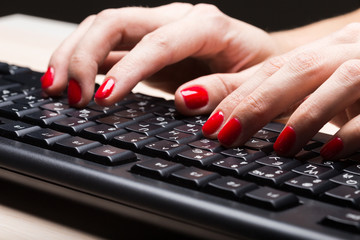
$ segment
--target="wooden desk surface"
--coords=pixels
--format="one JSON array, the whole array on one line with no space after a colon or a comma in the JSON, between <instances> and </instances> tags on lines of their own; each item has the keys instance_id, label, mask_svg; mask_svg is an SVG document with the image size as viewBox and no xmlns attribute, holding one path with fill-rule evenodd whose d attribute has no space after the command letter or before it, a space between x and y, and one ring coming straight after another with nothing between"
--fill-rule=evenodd
<instances>
[{"instance_id":1,"label":"wooden desk surface","mask_svg":"<svg viewBox=\"0 0 360 240\"><path fill-rule=\"evenodd\" d=\"M62 41L76 28L76 24L67 23L17 14L4 17L0 17L0 30L1 34L0 41L0 61L26 66L39 71L45 71L51 54ZM96 235L87 233L84 231L79 230L60 221L54 221L37 214L33 211L23 211L19 204L30 204L26 202L15 204L16 199L1 201L3 194L0 194L0 239L95 239L99 239ZM322 130L333 134L337 129L332 126L328 126ZM140 84L136 87L135 91L144 91L149 92L144 85ZM167 98L172 98L172 95L165 95L152 89L151 92L155 95L161 95ZM8 193L16 195L16 189L7 189ZM0 186L7 187L6 183L0 182ZM18 197L24 197L24 193Z\"/></svg>"}]
</instances>

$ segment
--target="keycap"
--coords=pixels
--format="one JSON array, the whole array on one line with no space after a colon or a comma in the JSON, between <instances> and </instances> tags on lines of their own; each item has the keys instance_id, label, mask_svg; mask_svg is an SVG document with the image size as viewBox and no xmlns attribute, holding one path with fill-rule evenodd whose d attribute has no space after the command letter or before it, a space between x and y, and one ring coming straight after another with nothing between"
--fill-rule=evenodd
<instances>
[{"instance_id":1,"label":"keycap","mask_svg":"<svg viewBox=\"0 0 360 240\"><path fill-rule=\"evenodd\" d=\"M191 124L204 125L208 118L208 116L200 115L201 116L197 116L187 117L182 119L183 121Z\"/></svg>"},{"instance_id":2,"label":"keycap","mask_svg":"<svg viewBox=\"0 0 360 240\"><path fill-rule=\"evenodd\" d=\"M309 163L302 165L292 170L295 172L301 174L318 178L323 179L324 179L328 178L337 174L338 172L330 167L326 167L313 164Z\"/></svg>"},{"instance_id":3,"label":"keycap","mask_svg":"<svg viewBox=\"0 0 360 240\"><path fill-rule=\"evenodd\" d=\"M213 152L220 152L224 150L225 149L218 141L210 139L206 139L205 138L187 144L190 146L196 148L207 150Z\"/></svg>"},{"instance_id":4,"label":"keycap","mask_svg":"<svg viewBox=\"0 0 360 240\"><path fill-rule=\"evenodd\" d=\"M324 193L323 199L332 203L341 205L342 206L348 206L356 208L360 208L360 190L359 190L355 188L343 185L341 185L337 187L329 190Z\"/></svg>"},{"instance_id":5,"label":"keycap","mask_svg":"<svg viewBox=\"0 0 360 240\"><path fill-rule=\"evenodd\" d=\"M137 151L141 150L145 145L158 141L158 139L154 137L145 135L140 133L132 132L128 133L127 133L117 136L116 136L111 140L110 144L119 147L132 150Z\"/></svg>"},{"instance_id":6,"label":"keycap","mask_svg":"<svg viewBox=\"0 0 360 240\"><path fill-rule=\"evenodd\" d=\"M285 192L280 190L268 187L261 187L261 188L245 193L247 203L272 210L281 210L292 207L298 205L299 201L297 197L292 193Z\"/></svg>"},{"instance_id":7,"label":"keycap","mask_svg":"<svg viewBox=\"0 0 360 240\"><path fill-rule=\"evenodd\" d=\"M109 141L114 137L122 134L127 133L127 131L123 129L121 129L111 126L104 124L98 124L83 129L82 131L81 129L80 135L86 138L92 139L98 141L105 142Z\"/></svg>"},{"instance_id":8,"label":"keycap","mask_svg":"<svg viewBox=\"0 0 360 240\"><path fill-rule=\"evenodd\" d=\"M104 113L105 114L109 114L120 111L126 109L122 106L117 104L110 106L104 107L106 106L101 106L95 103L96 102L91 102L93 103L88 104L87 108L100 112Z\"/></svg>"},{"instance_id":9,"label":"keycap","mask_svg":"<svg viewBox=\"0 0 360 240\"><path fill-rule=\"evenodd\" d=\"M175 130L172 130L168 131L162 132L156 135L156 137L165 140L167 140L182 144L191 142L199 138L200 136L195 135L188 133L180 132Z\"/></svg>"},{"instance_id":10,"label":"keycap","mask_svg":"<svg viewBox=\"0 0 360 240\"><path fill-rule=\"evenodd\" d=\"M0 125L0 134L6 137L21 137L27 134L28 133L42 129L38 126L35 126L30 124L18 121L14 121Z\"/></svg>"},{"instance_id":11,"label":"keycap","mask_svg":"<svg viewBox=\"0 0 360 240\"><path fill-rule=\"evenodd\" d=\"M16 119L24 117L26 114L30 114L36 112L40 110L39 108L33 108L22 104L17 103L13 104L0 107L0 114L3 116Z\"/></svg>"},{"instance_id":12,"label":"keycap","mask_svg":"<svg viewBox=\"0 0 360 240\"><path fill-rule=\"evenodd\" d=\"M71 107L67 104L65 104L61 102L52 102L40 106L40 108L54 112L56 112L60 114L64 114L68 113L72 111L75 111L75 109Z\"/></svg>"},{"instance_id":13,"label":"keycap","mask_svg":"<svg viewBox=\"0 0 360 240\"><path fill-rule=\"evenodd\" d=\"M55 129L60 131L65 132L72 134L77 133L86 128L91 126L96 125L96 123L92 121L88 121L84 119L82 119L71 117L66 117L68 118L64 118L54 121L51 125L51 127Z\"/></svg>"},{"instance_id":14,"label":"keycap","mask_svg":"<svg viewBox=\"0 0 360 240\"><path fill-rule=\"evenodd\" d=\"M130 103L130 104L125 105L126 108L132 109L143 112L149 112L154 111L154 109L158 108L158 105L151 100L142 100L142 101Z\"/></svg>"},{"instance_id":15,"label":"keycap","mask_svg":"<svg viewBox=\"0 0 360 240\"><path fill-rule=\"evenodd\" d=\"M198 188L204 187L208 182L217 178L221 176L220 175L216 173L201 169L193 167L189 167L177 171L171 174L168 180L172 183L186 187L193 188L195 189Z\"/></svg>"},{"instance_id":16,"label":"keycap","mask_svg":"<svg viewBox=\"0 0 360 240\"><path fill-rule=\"evenodd\" d=\"M42 128L42 129L28 133L25 135L25 139L29 142L37 145L47 147L51 146L56 142L66 138L70 137L70 135L66 133L59 132L51 129L46 128Z\"/></svg>"},{"instance_id":17,"label":"keycap","mask_svg":"<svg viewBox=\"0 0 360 240\"><path fill-rule=\"evenodd\" d=\"M50 98L43 98L40 92L36 92L29 95L27 95L22 98L16 99L12 102L19 103L30 106L31 107L38 107L45 104L50 103L52 99Z\"/></svg>"},{"instance_id":18,"label":"keycap","mask_svg":"<svg viewBox=\"0 0 360 240\"><path fill-rule=\"evenodd\" d=\"M24 117L25 120L30 122L36 124L43 126L48 126L52 124L53 122L61 119L66 117L65 115L54 112L47 110L40 110L42 111L38 111L28 114L27 113Z\"/></svg>"},{"instance_id":19,"label":"keycap","mask_svg":"<svg viewBox=\"0 0 360 240\"><path fill-rule=\"evenodd\" d=\"M301 165L301 162L292 158L280 157L276 155L271 155L267 156L257 159L256 162L263 165L275 167L281 169L288 170L300 165Z\"/></svg>"},{"instance_id":20,"label":"keycap","mask_svg":"<svg viewBox=\"0 0 360 240\"><path fill-rule=\"evenodd\" d=\"M104 116L104 114L100 112L89 109L79 109L81 110L72 111L66 114L67 115L71 117L79 118L84 119L89 121L94 120L103 116Z\"/></svg>"},{"instance_id":21,"label":"keycap","mask_svg":"<svg viewBox=\"0 0 360 240\"><path fill-rule=\"evenodd\" d=\"M253 161L262 157L266 156L267 155L263 152L239 147L238 148L234 148L225 150L220 153L222 154L230 157L241 158L247 161Z\"/></svg>"},{"instance_id":22,"label":"keycap","mask_svg":"<svg viewBox=\"0 0 360 240\"><path fill-rule=\"evenodd\" d=\"M165 117L160 116L156 116L156 117L149 118L144 120L144 122L159 126L161 126L169 129L179 125L184 124L182 123L184 122L173 119Z\"/></svg>"},{"instance_id":23,"label":"keycap","mask_svg":"<svg viewBox=\"0 0 360 240\"><path fill-rule=\"evenodd\" d=\"M189 150L177 154L175 160L185 165L195 166L199 167L203 167L208 166L215 161L224 158L222 155L205 150L196 148Z\"/></svg>"},{"instance_id":24,"label":"keycap","mask_svg":"<svg viewBox=\"0 0 360 240\"><path fill-rule=\"evenodd\" d=\"M245 193L255 189L257 188L257 185L253 183L249 182L236 178L228 176L224 177L222 177L209 182L206 186L205 191L212 194L222 197L237 200L241 198L245 195Z\"/></svg>"},{"instance_id":25,"label":"keycap","mask_svg":"<svg viewBox=\"0 0 360 240\"><path fill-rule=\"evenodd\" d=\"M139 123L132 124L125 127L128 131L142 133L149 136L153 136L166 130L168 129L160 125L156 125L145 122L137 122Z\"/></svg>"},{"instance_id":26,"label":"keycap","mask_svg":"<svg viewBox=\"0 0 360 240\"><path fill-rule=\"evenodd\" d=\"M120 112L115 112L114 115L121 117L130 119L138 121L153 117L154 115L151 113L144 112L134 109L125 109L127 110L118 111Z\"/></svg>"},{"instance_id":27,"label":"keycap","mask_svg":"<svg viewBox=\"0 0 360 240\"><path fill-rule=\"evenodd\" d=\"M264 141L273 142L275 142L279 134L275 132L269 131L264 129L260 129L257 133L255 133L253 137L256 138L260 139Z\"/></svg>"},{"instance_id":28,"label":"keycap","mask_svg":"<svg viewBox=\"0 0 360 240\"><path fill-rule=\"evenodd\" d=\"M130 119L117 116L113 115L111 115L109 116L97 119L96 121L97 123L101 123L113 126L119 128L123 128L129 125L134 123L134 121Z\"/></svg>"},{"instance_id":29,"label":"keycap","mask_svg":"<svg viewBox=\"0 0 360 240\"><path fill-rule=\"evenodd\" d=\"M193 134L196 135L202 135L201 127L202 128L200 125L192 124L188 123L190 124L188 124L177 126L173 129L177 131Z\"/></svg>"},{"instance_id":30,"label":"keycap","mask_svg":"<svg viewBox=\"0 0 360 240\"><path fill-rule=\"evenodd\" d=\"M343 210L339 211L329 214L326 217L325 215L324 219L320 222L325 225L329 225L331 227L335 227L342 230L359 231L360 231L360 212L354 210L348 209L341 209Z\"/></svg>"},{"instance_id":31,"label":"keycap","mask_svg":"<svg viewBox=\"0 0 360 240\"><path fill-rule=\"evenodd\" d=\"M102 145L99 142L86 139L81 137L76 136L74 137L66 138L56 142L54 145L54 149L60 152L62 152L77 156L83 154L88 150Z\"/></svg>"},{"instance_id":32,"label":"keycap","mask_svg":"<svg viewBox=\"0 0 360 240\"><path fill-rule=\"evenodd\" d=\"M317 196L332 188L333 188L337 185L336 184L328 180L324 180L307 176L302 175L295 178L288 180L285 182L283 187L288 190L292 192L295 192L302 195L313 197Z\"/></svg>"},{"instance_id":33,"label":"keycap","mask_svg":"<svg viewBox=\"0 0 360 240\"><path fill-rule=\"evenodd\" d=\"M243 176L249 172L249 171L254 169L260 167L260 165L254 162L250 162L243 159L236 158L232 157L227 158L216 161L210 166L211 170L213 170L222 174L225 175Z\"/></svg>"},{"instance_id":34,"label":"keycap","mask_svg":"<svg viewBox=\"0 0 360 240\"><path fill-rule=\"evenodd\" d=\"M3 100L7 101L11 101L17 99L25 97L25 94L17 89L18 88L8 88L10 89L6 89L0 90L0 96Z\"/></svg>"},{"instance_id":35,"label":"keycap","mask_svg":"<svg viewBox=\"0 0 360 240\"><path fill-rule=\"evenodd\" d=\"M352 173L346 172L342 172L342 173L336 176L331 178L330 180L333 182L343 185L351 186L353 187L360 188L360 176Z\"/></svg>"},{"instance_id":36,"label":"keycap","mask_svg":"<svg viewBox=\"0 0 360 240\"><path fill-rule=\"evenodd\" d=\"M165 140L159 140L161 141L151 143L146 145L143 149L146 153L152 156L160 157L165 159L169 159L175 157L176 154L189 150L190 148L189 146L180 144Z\"/></svg>"},{"instance_id":37,"label":"keycap","mask_svg":"<svg viewBox=\"0 0 360 240\"><path fill-rule=\"evenodd\" d=\"M280 185L287 180L296 176L293 172L272 167L268 166L264 166L259 168L248 172L247 178L252 180L255 182L268 185L275 186L279 186Z\"/></svg>"},{"instance_id":38,"label":"keycap","mask_svg":"<svg viewBox=\"0 0 360 240\"><path fill-rule=\"evenodd\" d=\"M145 176L157 179L161 179L169 177L171 173L172 173L183 168L184 168L184 166L178 163L167 161L163 159L157 158L152 158L152 159L139 162L132 166L131 171L131 172L139 174L143 176Z\"/></svg>"},{"instance_id":39,"label":"keycap","mask_svg":"<svg viewBox=\"0 0 360 240\"><path fill-rule=\"evenodd\" d=\"M268 154L273 151L273 143L269 142L254 138L252 138L245 142L244 147L255 150L264 152Z\"/></svg>"},{"instance_id":40,"label":"keycap","mask_svg":"<svg viewBox=\"0 0 360 240\"><path fill-rule=\"evenodd\" d=\"M84 157L89 160L95 162L105 165L114 166L136 161L136 156L134 152L109 145L103 145L89 150L85 153Z\"/></svg>"}]
</instances>

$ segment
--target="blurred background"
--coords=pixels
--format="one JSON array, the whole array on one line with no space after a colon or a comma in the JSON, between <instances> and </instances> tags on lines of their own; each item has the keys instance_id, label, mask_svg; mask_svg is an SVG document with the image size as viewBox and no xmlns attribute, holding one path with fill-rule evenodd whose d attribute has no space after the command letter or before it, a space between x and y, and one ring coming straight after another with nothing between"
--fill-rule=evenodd
<instances>
[{"instance_id":1,"label":"blurred background","mask_svg":"<svg viewBox=\"0 0 360 240\"><path fill-rule=\"evenodd\" d=\"M245 21L268 31L280 30L299 26L325 18L345 13L360 7L360 0L214 0L212 1L185 1L195 4L201 2L205 2L213 4L217 6L225 13L231 16ZM174 1L158 0L103 0L99 1L87 0L60 0L56 1L42 0L32 0L28 1L20 0L10 0L2 3L0 9L0 16L16 13L20 13L76 23L80 22L88 15L97 13L103 9L130 6L146 6L150 7L157 6L169 3Z\"/></svg>"}]
</instances>

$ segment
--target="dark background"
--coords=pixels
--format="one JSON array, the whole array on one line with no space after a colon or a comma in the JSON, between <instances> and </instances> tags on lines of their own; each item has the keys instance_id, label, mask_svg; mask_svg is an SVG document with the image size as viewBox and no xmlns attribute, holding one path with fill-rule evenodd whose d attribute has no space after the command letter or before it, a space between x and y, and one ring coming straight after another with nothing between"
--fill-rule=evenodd
<instances>
[{"instance_id":1,"label":"dark background","mask_svg":"<svg viewBox=\"0 0 360 240\"><path fill-rule=\"evenodd\" d=\"M232 0L214 0L212 1L186 1L192 3L207 2L217 5L222 11L231 16L245 21L269 31L291 28L321 19L345 13L360 7L360 0ZM78 23L87 16L91 14L97 13L103 9L110 8L115 8L127 6L156 6L172 2L163 0L102 0L98 1L86 0L32 0L28 1L20 0L10 0L2 3L0 7L0 16L16 13L21 13L49 18L71 22Z\"/></svg>"}]
</instances>

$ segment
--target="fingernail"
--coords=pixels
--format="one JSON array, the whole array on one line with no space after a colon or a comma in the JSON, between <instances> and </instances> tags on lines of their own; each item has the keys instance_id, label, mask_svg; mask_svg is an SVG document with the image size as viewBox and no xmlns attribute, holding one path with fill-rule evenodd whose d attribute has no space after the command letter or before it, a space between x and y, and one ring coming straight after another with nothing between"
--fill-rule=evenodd
<instances>
[{"instance_id":1,"label":"fingernail","mask_svg":"<svg viewBox=\"0 0 360 240\"><path fill-rule=\"evenodd\" d=\"M218 111L209 118L205 123L202 128L203 133L206 135L210 135L217 131L219 127L220 127L223 122L224 118L224 116L223 112L219 111Z\"/></svg>"},{"instance_id":2,"label":"fingernail","mask_svg":"<svg viewBox=\"0 0 360 240\"><path fill-rule=\"evenodd\" d=\"M46 72L41 78L40 81L41 79L42 88L45 89L49 87L53 84L54 76L54 68L52 67L48 67L47 71Z\"/></svg>"},{"instance_id":3,"label":"fingernail","mask_svg":"<svg viewBox=\"0 0 360 240\"><path fill-rule=\"evenodd\" d=\"M68 85L68 101L70 105L73 105L77 103L81 100L81 89L77 81L73 79L70 79Z\"/></svg>"},{"instance_id":4,"label":"fingernail","mask_svg":"<svg viewBox=\"0 0 360 240\"><path fill-rule=\"evenodd\" d=\"M335 137L326 144L323 147L320 151L320 155L325 159L330 159L332 158L342 151L343 147L343 143L341 139L339 137Z\"/></svg>"},{"instance_id":5,"label":"fingernail","mask_svg":"<svg viewBox=\"0 0 360 240\"><path fill-rule=\"evenodd\" d=\"M280 134L275 142L273 147L276 152L281 154L285 154L288 153L293 146L296 140L296 134L293 128L289 126L287 126Z\"/></svg>"},{"instance_id":6,"label":"fingernail","mask_svg":"<svg viewBox=\"0 0 360 240\"><path fill-rule=\"evenodd\" d=\"M94 97L97 99L104 99L108 97L111 93L115 85L115 81L111 78L107 78L104 82L99 88L96 93Z\"/></svg>"},{"instance_id":7,"label":"fingernail","mask_svg":"<svg viewBox=\"0 0 360 240\"><path fill-rule=\"evenodd\" d=\"M230 119L220 131L218 135L218 139L220 142L222 144L226 146L231 146L236 140L240 134L242 129L242 126L239 120L235 118Z\"/></svg>"},{"instance_id":8,"label":"fingernail","mask_svg":"<svg viewBox=\"0 0 360 240\"><path fill-rule=\"evenodd\" d=\"M186 106L190 109L196 109L205 106L208 102L208 94L206 90L202 87L198 86L193 86L195 87L191 87L181 90L180 92L184 99Z\"/></svg>"}]
</instances>

